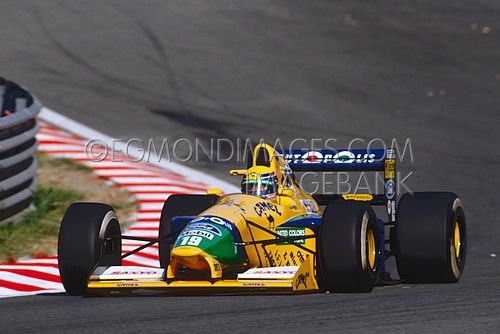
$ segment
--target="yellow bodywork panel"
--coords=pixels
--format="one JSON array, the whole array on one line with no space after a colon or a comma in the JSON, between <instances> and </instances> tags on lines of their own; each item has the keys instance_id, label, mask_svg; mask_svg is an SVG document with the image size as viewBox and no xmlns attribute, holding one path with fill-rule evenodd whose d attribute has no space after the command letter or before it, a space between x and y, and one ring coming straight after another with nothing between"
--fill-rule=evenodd
<instances>
[{"instance_id":1,"label":"yellow bodywork panel","mask_svg":"<svg viewBox=\"0 0 500 334\"><path fill-rule=\"evenodd\" d=\"M209 270L213 279L222 277L222 266L219 261L218 261L208 254L202 250L196 247L188 246L181 246L173 249L172 254L172 260L168 267L167 272L167 278L175 278L176 274L175 269L181 264L189 266L191 268L198 270Z\"/></svg>"},{"instance_id":2,"label":"yellow bodywork panel","mask_svg":"<svg viewBox=\"0 0 500 334\"><path fill-rule=\"evenodd\" d=\"M307 212L301 201L295 198L289 197L287 199L286 205L281 205L279 199L275 200L268 200L253 196L242 194L231 194L223 197L212 207L203 212L201 215L208 215L222 217L230 221L235 224L244 242L253 242L263 240L274 239L276 236L268 232L276 233L280 231L281 225L293 218L305 215ZM309 253L303 249L289 244L279 244L263 245L258 244L244 246L248 257L250 267L267 267L291 265L300 265ZM315 238L309 238L299 242L300 245L314 252L316 249L316 243ZM302 228L304 232L304 236L309 236L314 235L314 232L308 228ZM260 228L248 224L248 220L260 226ZM320 208L312 207L309 209L318 211ZM306 202L312 205L316 202ZM245 208L244 212L240 209Z\"/></svg>"}]
</instances>

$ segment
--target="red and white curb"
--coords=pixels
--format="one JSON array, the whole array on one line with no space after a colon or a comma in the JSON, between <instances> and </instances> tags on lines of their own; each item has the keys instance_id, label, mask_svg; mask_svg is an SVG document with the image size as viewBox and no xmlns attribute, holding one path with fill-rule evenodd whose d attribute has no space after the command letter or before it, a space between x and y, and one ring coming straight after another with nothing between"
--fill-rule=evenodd
<instances>
[{"instance_id":1,"label":"red and white curb","mask_svg":"<svg viewBox=\"0 0 500 334\"><path fill-rule=\"evenodd\" d=\"M96 161L85 152L88 140L97 139L112 148L114 139L48 109L44 108L40 114L40 118L43 122L37 138L40 151L52 157L67 158L91 168L100 177L108 181L115 186L125 189L133 195L139 204L139 208L133 223L128 228L126 235L157 238L159 220L163 203L170 194L179 193L204 193L208 187L219 187L225 192L239 191L235 186L208 175L169 161L164 161L150 154L150 163L133 161L142 155L142 151L127 148L128 156L117 154L110 155L101 161ZM0 297L9 297L42 293L64 292L59 275L56 255L43 258L19 260L18 262L0 265ZM130 256L123 260L123 265L158 266L158 246L154 245ZM123 240L123 251L127 252L144 243L137 241ZM123 152L123 147L117 146L115 141L115 148Z\"/></svg>"}]
</instances>

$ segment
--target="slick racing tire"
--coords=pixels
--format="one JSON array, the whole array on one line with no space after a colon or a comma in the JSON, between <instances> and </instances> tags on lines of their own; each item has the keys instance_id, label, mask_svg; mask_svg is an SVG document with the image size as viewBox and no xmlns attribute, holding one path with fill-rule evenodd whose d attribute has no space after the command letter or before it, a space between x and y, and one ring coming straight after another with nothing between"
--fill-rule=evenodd
<instances>
[{"instance_id":1,"label":"slick racing tire","mask_svg":"<svg viewBox=\"0 0 500 334\"><path fill-rule=\"evenodd\" d=\"M333 201L326 206L321 223L318 240L319 280L321 289L336 292L368 292L372 290L379 275L381 256L381 248L378 224L374 211L368 204L352 201Z\"/></svg>"},{"instance_id":2,"label":"slick racing tire","mask_svg":"<svg viewBox=\"0 0 500 334\"><path fill-rule=\"evenodd\" d=\"M448 192L422 192L403 195L399 203L397 212L396 238L394 247L396 251L396 263L401 280L411 283L450 283L458 281L464 269L466 256L466 220L460 199L456 194Z\"/></svg>"},{"instance_id":3,"label":"slick racing tire","mask_svg":"<svg viewBox=\"0 0 500 334\"><path fill-rule=\"evenodd\" d=\"M212 206L219 197L215 195L182 194L173 194L168 197L164 204L160 218L159 235L159 252L160 266L163 268L167 268L170 261L170 257L172 245L175 241L175 239L180 231L172 231L172 219L177 216L195 216ZM173 232L177 232L172 235L170 234Z\"/></svg>"},{"instance_id":4,"label":"slick racing tire","mask_svg":"<svg viewBox=\"0 0 500 334\"><path fill-rule=\"evenodd\" d=\"M121 265L121 232L119 223L114 210L108 205L96 203L74 203L67 210L62 220L58 238L58 262L61 279L65 289L71 295L85 295L87 290L87 280L97 264L109 266L114 265Z\"/></svg>"}]
</instances>

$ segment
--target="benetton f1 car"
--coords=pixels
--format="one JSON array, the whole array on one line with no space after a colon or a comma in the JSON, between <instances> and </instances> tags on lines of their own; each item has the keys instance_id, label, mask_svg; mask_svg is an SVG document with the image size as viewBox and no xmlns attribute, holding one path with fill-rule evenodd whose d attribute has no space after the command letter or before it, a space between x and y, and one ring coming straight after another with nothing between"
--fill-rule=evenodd
<instances>
[{"instance_id":1,"label":"benetton f1 car","mask_svg":"<svg viewBox=\"0 0 500 334\"><path fill-rule=\"evenodd\" d=\"M243 177L242 192L223 195L219 189L209 189L205 195L172 195L165 201L159 224L159 237L154 239L122 235L116 214L109 205L94 203L74 203L68 209L61 223L58 248L59 269L65 289L73 295L115 290L160 289L173 291L205 293L231 293L264 291L268 293L329 291L338 292L369 292L377 283L384 284L390 276L385 270L385 260L395 255L400 280L408 283L457 282L464 268L466 253L466 222L461 202L456 194L447 192L404 193L396 207L396 166L395 153L392 149L358 150L278 151L265 144L255 146L248 170L231 170L231 174ZM381 171L384 175L385 185L384 194L308 194L302 190L295 175L296 171ZM122 266L122 259L158 242L160 264L159 268ZM124 239L140 241L144 243L132 251L123 254L121 244ZM385 206L388 218L384 221L376 217L372 206Z\"/></svg>"}]
</instances>

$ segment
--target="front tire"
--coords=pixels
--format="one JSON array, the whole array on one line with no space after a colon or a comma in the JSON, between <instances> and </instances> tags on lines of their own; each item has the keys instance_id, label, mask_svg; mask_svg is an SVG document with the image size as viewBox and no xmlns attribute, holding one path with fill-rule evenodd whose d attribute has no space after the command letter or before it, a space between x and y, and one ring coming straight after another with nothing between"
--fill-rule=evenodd
<instances>
[{"instance_id":1,"label":"front tire","mask_svg":"<svg viewBox=\"0 0 500 334\"><path fill-rule=\"evenodd\" d=\"M381 255L379 230L375 214L369 204L351 201L333 201L327 205L324 212L320 229L318 241L318 252L320 279L320 289L336 292L368 292L372 290L379 275Z\"/></svg>"},{"instance_id":2,"label":"front tire","mask_svg":"<svg viewBox=\"0 0 500 334\"><path fill-rule=\"evenodd\" d=\"M167 268L170 262L172 244L175 243L174 236L168 237L172 232L172 219L177 216L194 216L199 214L213 205L219 197L215 195L187 194L173 194L168 197L164 204L160 218L159 235L159 252L160 266L163 268Z\"/></svg>"},{"instance_id":3,"label":"front tire","mask_svg":"<svg viewBox=\"0 0 500 334\"><path fill-rule=\"evenodd\" d=\"M397 239L395 241L397 267L401 280L411 283L451 283L459 280L464 269L466 256L466 225L465 216L460 199L456 194L448 192L421 192L412 194L408 193L402 196L398 206L396 232Z\"/></svg>"},{"instance_id":4,"label":"front tire","mask_svg":"<svg viewBox=\"0 0 500 334\"><path fill-rule=\"evenodd\" d=\"M119 223L114 210L108 205L97 203L74 203L67 210L62 220L59 232L58 243L58 262L61 279L65 289L71 295L84 295L87 291L87 279L97 264L110 266L114 265L121 266L121 232Z\"/></svg>"}]
</instances>

